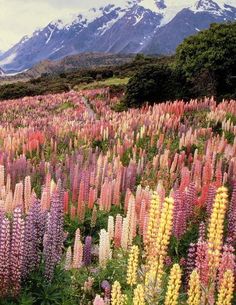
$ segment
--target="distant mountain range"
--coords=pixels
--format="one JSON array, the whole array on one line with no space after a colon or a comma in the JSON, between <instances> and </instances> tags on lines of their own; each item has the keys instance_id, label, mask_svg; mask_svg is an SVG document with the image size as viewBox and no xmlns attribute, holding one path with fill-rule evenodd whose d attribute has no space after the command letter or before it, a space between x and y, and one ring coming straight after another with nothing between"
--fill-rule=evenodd
<instances>
[{"instance_id":1,"label":"distant mountain range","mask_svg":"<svg viewBox=\"0 0 236 305\"><path fill-rule=\"evenodd\" d=\"M82 53L80 54L67 56L62 59L58 60L48 60L48 59L41 61L26 71L12 75L10 74L4 74L3 70L0 69L0 84L6 84L13 83L19 81L27 81L34 78L37 78L45 74L57 74L67 72L71 72L78 69L84 69L104 67L111 67L118 66L132 62L134 58L135 54L121 54L99 53Z\"/></svg>"},{"instance_id":2,"label":"distant mountain range","mask_svg":"<svg viewBox=\"0 0 236 305\"><path fill-rule=\"evenodd\" d=\"M164 54L170 54L174 53L177 46L188 36L194 34L203 29L208 28L211 23L217 23L236 20L236 0L230 0L137 0L123 1L123 5L118 6L112 3L108 0L106 5L102 7L89 9L87 14L77 14L69 19L59 19L48 24L45 28L35 31L31 37L25 36L13 47L3 54L0 53L0 66L4 72L11 73L17 73L30 68L34 65L43 60L57 60L69 55L87 52L120 53L127 54L133 53Z\"/></svg>"}]
</instances>

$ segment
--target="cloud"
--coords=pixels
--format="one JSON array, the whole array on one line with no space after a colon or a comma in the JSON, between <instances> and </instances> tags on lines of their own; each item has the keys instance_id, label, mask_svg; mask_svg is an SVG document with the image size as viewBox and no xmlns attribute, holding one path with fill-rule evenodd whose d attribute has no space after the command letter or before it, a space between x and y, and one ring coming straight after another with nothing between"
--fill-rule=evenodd
<instances>
[{"instance_id":1,"label":"cloud","mask_svg":"<svg viewBox=\"0 0 236 305\"><path fill-rule=\"evenodd\" d=\"M19 41L23 36L33 33L35 29L45 26L52 20L55 19L59 16L67 15L76 11L80 11L79 3L82 1L74 0L42 0L38 1L34 0L0 0L0 50L6 50L12 45Z\"/></svg>"},{"instance_id":2,"label":"cloud","mask_svg":"<svg viewBox=\"0 0 236 305\"><path fill-rule=\"evenodd\" d=\"M37 29L45 26L52 20L71 14L76 14L94 7L100 7L113 2L117 5L121 5L127 2L126 0L87 0L89 1L81 0L0 0L0 50L6 50L17 42L25 35L30 35Z\"/></svg>"}]
</instances>

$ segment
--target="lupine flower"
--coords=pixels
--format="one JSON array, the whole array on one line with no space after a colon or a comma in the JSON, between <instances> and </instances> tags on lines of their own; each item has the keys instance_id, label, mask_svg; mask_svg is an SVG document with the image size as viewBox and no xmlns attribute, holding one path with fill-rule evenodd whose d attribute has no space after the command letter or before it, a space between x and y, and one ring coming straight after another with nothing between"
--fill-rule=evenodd
<instances>
[{"instance_id":1,"label":"lupine flower","mask_svg":"<svg viewBox=\"0 0 236 305\"><path fill-rule=\"evenodd\" d=\"M195 269L196 265L197 247L197 245L193 243L192 242L189 246L187 257L186 266L186 284L188 283L190 276L193 270Z\"/></svg>"},{"instance_id":2,"label":"lupine flower","mask_svg":"<svg viewBox=\"0 0 236 305\"><path fill-rule=\"evenodd\" d=\"M223 248L223 253L220 262L218 276L218 286L220 287L221 284L223 279L224 274L227 270L231 270L233 273L235 269L236 271L236 262L234 253L234 249L233 247L229 245L225 245Z\"/></svg>"},{"instance_id":3,"label":"lupine flower","mask_svg":"<svg viewBox=\"0 0 236 305\"><path fill-rule=\"evenodd\" d=\"M227 270L224 274L220 288L218 296L218 301L217 299L216 305L229 305L233 304L231 302L233 297L234 285L234 278L233 273L231 270Z\"/></svg>"},{"instance_id":4,"label":"lupine flower","mask_svg":"<svg viewBox=\"0 0 236 305\"><path fill-rule=\"evenodd\" d=\"M212 211L208 232L208 246L209 264L210 268L214 270L214 269L218 268L220 260L220 252L222 247L223 237L223 232L224 220L227 206L228 198L227 189L224 187L222 187L218 189Z\"/></svg>"},{"instance_id":5,"label":"lupine flower","mask_svg":"<svg viewBox=\"0 0 236 305\"><path fill-rule=\"evenodd\" d=\"M98 295L97 294L94 300L93 305L105 305L105 303L103 299Z\"/></svg>"},{"instance_id":6,"label":"lupine flower","mask_svg":"<svg viewBox=\"0 0 236 305\"><path fill-rule=\"evenodd\" d=\"M149 259L148 264L150 268L146 275L146 285L147 287L149 282L154 282L155 286L160 284L162 278L165 258L167 253L167 249L169 244L172 228L173 212L174 200L171 198L166 198L163 204L160 219L157 237L155 244L155 251L156 255L152 258ZM154 274L154 279L153 277Z\"/></svg>"},{"instance_id":7,"label":"lupine flower","mask_svg":"<svg viewBox=\"0 0 236 305\"><path fill-rule=\"evenodd\" d=\"M125 299L126 299L124 295L122 294L121 289L120 283L117 281L116 280L112 286L111 299L111 305L125 305Z\"/></svg>"},{"instance_id":8,"label":"lupine flower","mask_svg":"<svg viewBox=\"0 0 236 305\"><path fill-rule=\"evenodd\" d=\"M178 303L179 291L181 284L181 270L179 265L178 264L174 264L171 270L167 288L167 291L165 299L165 305L177 305Z\"/></svg>"},{"instance_id":9,"label":"lupine flower","mask_svg":"<svg viewBox=\"0 0 236 305\"><path fill-rule=\"evenodd\" d=\"M71 247L68 247L66 254L64 269L66 270L70 270L72 265L72 251Z\"/></svg>"},{"instance_id":10,"label":"lupine flower","mask_svg":"<svg viewBox=\"0 0 236 305\"><path fill-rule=\"evenodd\" d=\"M121 245L122 229L122 220L123 220L122 216L118 214L116 217L115 224L114 240L114 244L116 248L120 247Z\"/></svg>"},{"instance_id":11,"label":"lupine flower","mask_svg":"<svg viewBox=\"0 0 236 305\"><path fill-rule=\"evenodd\" d=\"M108 226L107 230L109 235L110 240L112 241L114 237L114 218L113 216L109 216L108 219Z\"/></svg>"},{"instance_id":12,"label":"lupine flower","mask_svg":"<svg viewBox=\"0 0 236 305\"><path fill-rule=\"evenodd\" d=\"M200 278L198 273L196 269L191 273L189 281L188 298L188 302L187 300L188 305L201 305L201 291Z\"/></svg>"},{"instance_id":13,"label":"lupine flower","mask_svg":"<svg viewBox=\"0 0 236 305\"><path fill-rule=\"evenodd\" d=\"M123 219L122 228L121 243L121 247L125 250L127 250L128 246L129 229L129 220L127 217Z\"/></svg>"},{"instance_id":14,"label":"lupine flower","mask_svg":"<svg viewBox=\"0 0 236 305\"><path fill-rule=\"evenodd\" d=\"M41 249L43 242L43 238L46 222L45 213L41 211L40 206L40 202L36 200L31 206L28 215L26 216L25 225L24 248L23 262L22 273L23 277L25 277L31 272L37 269L40 263L40 259Z\"/></svg>"},{"instance_id":15,"label":"lupine flower","mask_svg":"<svg viewBox=\"0 0 236 305\"><path fill-rule=\"evenodd\" d=\"M128 262L127 275L127 284L131 285L132 286L136 284L137 280L137 272L138 264L139 250L138 246L135 245L131 247L129 254Z\"/></svg>"},{"instance_id":16,"label":"lupine flower","mask_svg":"<svg viewBox=\"0 0 236 305\"><path fill-rule=\"evenodd\" d=\"M4 217L1 223L0 232L0 296L5 297L8 293L9 286L10 282L9 283L10 277L9 279L10 273L10 269L9 271L10 263L10 223L8 219Z\"/></svg>"},{"instance_id":17,"label":"lupine flower","mask_svg":"<svg viewBox=\"0 0 236 305\"><path fill-rule=\"evenodd\" d=\"M161 210L160 201L158 196L156 192L154 192L152 196L151 202L148 219L148 225L147 230L145 243L146 243L147 250L147 254L151 256L155 253L153 253L154 249L153 244L155 243L156 235L157 237L158 228L158 224L160 216Z\"/></svg>"},{"instance_id":18,"label":"lupine flower","mask_svg":"<svg viewBox=\"0 0 236 305\"><path fill-rule=\"evenodd\" d=\"M109 301L111 296L111 287L110 283L106 280L105 280L101 283L101 287L104 291L104 297L105 301Z\"/></svg>"},{"instance_id":19,"label":"lupine flower","mask_svg":"<svg viewBox=\"0 0 236 305\"><path fill-rule=\"evenodd\" d=\"M91 264L92 244L92 238L91 236L87 236L85 239L84 252L84 262L85 266L87 266Z\"/></svg>"},{"instance_id":20,"label":"lupine flower","mask_svg":"<svg viewBox=\"0 0 236 305\"><path fill-rule=\"evenodd\" d=\"M144 290L143 286L141 284L137 285L137 286L134 291L133 304L134 305L145 305Z\"/></svg>"},{"instance_id":21,"label":"lupine flower","mask_svg":"<svg viewBox=\"0 0 236 305\"><path fill-rule=\"evenodd\" d=\"M83 256L83 247L82 243L80 239L80 230L79 227L76 231L74 244L73 259L72 266L77 269L81 267L82 266Z\"/></svg>"},{"instance_id":22,"label":"lupine flower","mask_svg":"<svg viewBox=\"0 0 236 305\"><path fill-rule=\"evenodd\" d=\"M97 218L97 208L98 207L94 206L92 212L91 221L91 225L90 223L92 229L93 228L96 226Z\"/></svg>"},{"instance_id":23,"label":"lupine flower","mask_svg":"<svg viewBox=\"0 0 236 305\"><path fill-rule=\"evenodd\" d=\"M59 189L53 196L52 200L51 209L47 221L47 226L44 238L44 248L43 253L44 251L45 265L45 275L47 279L51 280L53 276L54 270L55 267L60 260L61 259L64 236L63 231L63 200Z\"/></svg>"},{"instance_id":24,"label":"lupine flower","mask_svg":"<svg viewBox=\"0 0 236 305\"><path fill-rule=\"evenodd\" d=\"M107 262L111 255L110 242L109 232L105 231L107 230L102 229L100 232L99 247L99 265L103 267L105 267Z\"/></svg>"},{"instance_id":25,"label":"lupine flower","mask_svg":"<svg viewBox=\"0 0 236 305\"><path fill-rule=\"evenodd\" d=\"M18 295L20 291L21 286L22 268L23 264L24 242L24 236L25 224L22 216L22 212L21 208L16 208L14 211L13 215L12 232L11 244L10 263L10 272L11 278L12 292L14 296Z\"/></svg>"}]
</instances>

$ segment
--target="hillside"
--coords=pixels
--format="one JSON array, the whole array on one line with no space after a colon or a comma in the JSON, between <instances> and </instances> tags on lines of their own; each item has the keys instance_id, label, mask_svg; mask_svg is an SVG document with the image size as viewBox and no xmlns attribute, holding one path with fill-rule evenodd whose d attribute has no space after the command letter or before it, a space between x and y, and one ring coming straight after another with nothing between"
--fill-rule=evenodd
<instances>
[{"instance_id":1,"label":"hillside","mask_svg":"<svg viewBox=\"0 0 236 305\"><path fill-rule=\"evenodd\" d=\"M115 54L93 53L84 53L65 57L60 60L54 60L56 61L49 60L45 60L35 65L31 68L25 72L16 75L8 76L3 73L2 78L0 73L0 84L8 83L13 83L17 81L26 81L31 79L40 77L41 75L52 74L57 74L65 72L69 72L75 70L86 69L91 69L99 67L113 66L117 66L128 63L132 61L135 55L129 54Z\"/></svg>"}]
</instances>

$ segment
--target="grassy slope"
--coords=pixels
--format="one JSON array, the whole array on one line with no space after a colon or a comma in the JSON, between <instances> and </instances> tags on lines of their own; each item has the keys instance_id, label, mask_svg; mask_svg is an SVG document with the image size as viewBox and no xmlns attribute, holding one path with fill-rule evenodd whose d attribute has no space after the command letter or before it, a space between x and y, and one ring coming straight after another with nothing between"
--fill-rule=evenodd
<instances>
[{"instance_id":1,"label":"grassy slope","mask_svg":"<svg viewBox=\"0 0 236 305\"><path fill-rule=\"evenodd\" d=\"M91 83L87 84L83 83L77 86L75 86L75 89L78 90L92 89L99 88L114 86L123 86L127 85L128 81L129 81L129 77L121 78L116 77L112 77L105 80L99 81L95 81Z\"/></svg>"}]
</instances>

